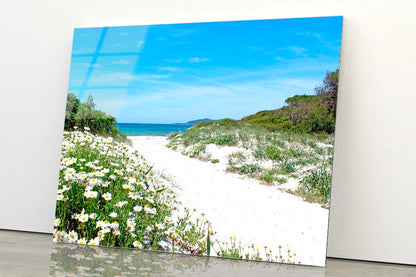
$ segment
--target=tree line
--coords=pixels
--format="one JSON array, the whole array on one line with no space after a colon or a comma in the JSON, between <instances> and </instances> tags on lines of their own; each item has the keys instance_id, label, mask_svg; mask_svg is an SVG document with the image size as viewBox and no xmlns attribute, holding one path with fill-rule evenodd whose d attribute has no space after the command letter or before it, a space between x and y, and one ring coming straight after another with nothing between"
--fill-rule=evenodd
<instances>
[{"instance_id":1,"label":"tree line","mask_svg":"<svg viewBox=\"0 0 416 277\"><path fill-rule=\"evenodd\" d=\"M67 100L64 129L67 131L82 130L86 127L89 128L91 133L108 137L108 135L119 141L125 141L126 139L124 135L115 127L116 123L116 118L100 110L95 109L95 104L92 95L89 95L86 101L82 103L77 97L74 93L68 93Z\"/></svg>"}]
</instances>

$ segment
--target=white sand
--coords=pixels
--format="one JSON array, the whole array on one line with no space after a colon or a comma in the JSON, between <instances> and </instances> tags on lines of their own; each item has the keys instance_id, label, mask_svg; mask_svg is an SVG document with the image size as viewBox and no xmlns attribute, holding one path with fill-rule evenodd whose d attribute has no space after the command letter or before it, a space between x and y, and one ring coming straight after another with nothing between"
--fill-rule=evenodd
<instances>
[{"instance_id":1,"label":"white sand","mask_svg":"<svg viewBox=\"0 0 416 277\"><path fill-rule=\"evenodd\" d=\"M324 266L325 262L328 219L328 210L323 208L318 204L313 204L305 202L300 198L272 187L261 184L257 181L237 174L224 172L224 164L214 164L190 158L172 150L166 148L167 141L166 137L146 136L133 136L128 138L132 141L133 145L150 163L154 164L154 168L172 178L178 187L176 191L180 200L189 208L196 208L198 212L203 212L213 225L213 230L217 232L216 238L222 241L228 240L231 234L241 239L243 243L248 245L254 243L261 248L266 245L277 253L278 245L287 246L296 254L297 259L303 264Z\"/></svg>"}]
</instances>

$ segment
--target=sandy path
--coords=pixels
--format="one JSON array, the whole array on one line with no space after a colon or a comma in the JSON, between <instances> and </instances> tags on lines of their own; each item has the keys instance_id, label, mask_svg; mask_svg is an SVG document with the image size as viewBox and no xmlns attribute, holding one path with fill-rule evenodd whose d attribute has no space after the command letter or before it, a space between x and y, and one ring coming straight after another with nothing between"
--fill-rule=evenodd
<instances>
[{"instance_id":1,"label":"sandy path","mask_svg":"<svg viewBox=\"0 0 416 277\"><path fill-rule=\"evenodd\" d=\"M244 245L254 243L261 247L266 245L277 253L277 245L287 246L296 253L302 264L325 265L328 216L328 211L317 204L313 204L302 201L299 197L283 192L277 189L260 184L255 180L231 173L225 173L222 165L205 162L187 157L164 146L167 144L166 137L135 136L130 138L134 147L157 169L173 179L181 190L177 190L178 197L185 205L198 211L206 214L207 219L213 223L213 228L217 233L216 238L227 241L230 235L234 235L242 239Z\"/></svg>"}]
</instances>

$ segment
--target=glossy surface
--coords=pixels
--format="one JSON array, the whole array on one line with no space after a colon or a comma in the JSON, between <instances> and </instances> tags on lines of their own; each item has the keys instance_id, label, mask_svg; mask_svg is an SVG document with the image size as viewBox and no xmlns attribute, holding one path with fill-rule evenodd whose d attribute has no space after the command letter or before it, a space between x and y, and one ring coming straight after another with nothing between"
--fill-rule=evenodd
<instances>
[{"instance_id":1,"label":"glossy surface","mask_svg":"<svg viewBox=\"0 0 416 277\"><path fill-rule=\"evenodd\" d=\"M0 276L52 276L199 276L330 276L412 276L416 276L416 266L412 266L334 259L328 258L326 268L318 267L279 264L193 256L165 253L161 253L119 248L96 247L59 243L52 243L51 235L23 232L0 230Z\"/></svg>"}]
</instances>

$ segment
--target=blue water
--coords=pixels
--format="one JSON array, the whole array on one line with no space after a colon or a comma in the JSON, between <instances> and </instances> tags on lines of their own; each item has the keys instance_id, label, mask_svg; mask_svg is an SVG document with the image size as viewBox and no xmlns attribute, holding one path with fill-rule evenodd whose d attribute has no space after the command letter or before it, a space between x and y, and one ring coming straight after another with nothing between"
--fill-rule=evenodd
<instances>
[{"instance_id":1,"label":"blue water","mask_svg":"<svg viewBox=\"0 0 416 277\"><path fill-rule=\"evenodd\" d=\"M124 134L128 136L166 136L173 132L184 132L188 129L194 125L190 124L156 124L134 123L117 123L116 128L120 130Z\"/></svg>"}]
</instances>

